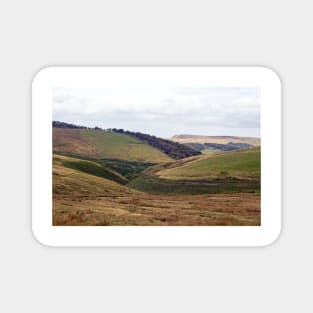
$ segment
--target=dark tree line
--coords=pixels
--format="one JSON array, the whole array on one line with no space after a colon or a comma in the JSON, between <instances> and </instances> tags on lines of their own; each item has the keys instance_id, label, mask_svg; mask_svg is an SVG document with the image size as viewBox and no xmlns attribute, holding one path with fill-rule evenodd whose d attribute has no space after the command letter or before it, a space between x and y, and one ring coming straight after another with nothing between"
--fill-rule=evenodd
<instances>
[{"instance_id":1,"label":"dark tree line","mask_svg":"<svg viewBox=\"0 0 313 313\"><path fill-rule=\"evenodd\" d=\"M111 131L119 133L128 135L148 144L153 147L163 152L174 159L180 159L201 154L200 152L182 144L168 140L159 138L159 137L138 132L133 132L121 129L117 129L113 128L115 129L110 129Z\"/></svg>"},{"instance_id":2,"label":"dark tree line","mask_svg":"<svg viewBox=\"0 0 313 313\"><path fill-rule=\"evenodd\" d=\"M101 128L96 126L97 127L92 128L84 126L72 124L71 123L67 123L58 121L53 121L52 124L53 127L58 128L62 128L79 129L90 129L99 130L103 131L104 129Z\"/></svg>"},{"instance_id":3,"label":"dark tree line","mask_svg":"<svg viewBox=\"0 0 313 313\"><path fill-rule=\"evenodd\" d=\"M148 144L153 147L163 152L169 156L174 159L180 159L201 154L201 152L195 150L185 145L179 143L164 139L159 138L155 136L150 135L138 132L133 132L121 129L114 128L104 129L97 127L91 128L84 126L76 125L68 123L57 121L53 121L52 126L58 128L83 129L91 129L99 131L109 131L128 135Z\"/></svg>"}]
</instances>

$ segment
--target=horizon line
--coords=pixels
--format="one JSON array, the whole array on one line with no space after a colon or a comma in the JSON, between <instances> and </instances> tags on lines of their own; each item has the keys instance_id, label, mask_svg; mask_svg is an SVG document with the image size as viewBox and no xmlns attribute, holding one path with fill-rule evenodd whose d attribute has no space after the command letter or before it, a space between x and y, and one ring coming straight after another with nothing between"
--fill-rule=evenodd
<instances>
[{"instance_id":1,"label":"horizon line","mask_svg":"<svg viewBox=\"0 0 313 313\"><path fill-rule=\"evenodd\" d=\"M161 138L166 139L175 137L176 136L188 136L207 137L217 137L226 138L230 137L237 138L252 138L261 139L261 136L245 136L225 135L210 135L196 134L198 135L192 134L175 134L170 137L166 138L167 137L158 137ZM70 123L72 122L67 122L56 120L52 120L52 123L56 122L76 126L77 128L81 127L87 129L95 129L97 128L104 131L109 131L113 129L121 129L123 128L115 128L117 127L111 128L103 128L96 125L94 126L87 126L78 124ZM123 129L123 132L124 131L128 131L141 133L138 131L134 131L127 129ZM159 136L151 135L157 137Z\"/></svg>"}]
</instances>

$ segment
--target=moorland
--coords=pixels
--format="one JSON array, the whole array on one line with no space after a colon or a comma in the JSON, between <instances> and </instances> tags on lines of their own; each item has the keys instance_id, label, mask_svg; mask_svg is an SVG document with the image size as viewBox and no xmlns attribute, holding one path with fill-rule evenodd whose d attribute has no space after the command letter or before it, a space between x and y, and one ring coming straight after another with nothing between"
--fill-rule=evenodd
<instances>
[{"instance_id":1,"label":"moorland","mask_svg":"<svg viewBox=\"0 0 313 313\"><path fill-rule=\"evenodd\" d=\"M91 128L55 121L53 127L53 225L84 226L99 226L132 225L151 226L213 226L217 225L248 226L256 226L261 224L260 203L261 151L259 138L233 137L215 137L178 135L168 139L163 139L152 135L120 129L104 129L97 127Z\"/></svg>"}]
</instances>

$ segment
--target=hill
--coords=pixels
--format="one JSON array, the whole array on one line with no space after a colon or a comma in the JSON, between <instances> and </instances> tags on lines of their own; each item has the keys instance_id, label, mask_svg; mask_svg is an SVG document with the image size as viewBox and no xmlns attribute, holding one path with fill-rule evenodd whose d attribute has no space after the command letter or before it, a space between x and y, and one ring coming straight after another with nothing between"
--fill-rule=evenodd
<instances>
[{"instance_id":1,"label":"hill","mask_svg":"<svg viewBox=\"0 0 313 313\"><path fill-rule=\"evenodd\" d=\"M53 225L91 225L95 226L138 225L260 225L260 147L237 151L215 153L208 145L211 155L205 155L184 145L145 134L113 129L105 130L98 127L92 128L59 122L53 122Z\"/></svg>"},{"instance_id":2,"label":"hill","mask_svg":"<svg viewBox=\"0 0 313 313\"><path fill-rule=\"evenodd\" d=\"M117 220L119 215L125 213L117 209L110 204L110 201L105 201L105 199L113 199L117 197L127 197L139 193L119 184L109 179L89 174L77 169L69 168L64 162L70 160L54 155L53 162L53 225L88 225L99 226L112 224L109 219L114 216ZM106 212L99 210L99 199L104 203L101 207L105 204Z\"/></svg>"},{"instance_id":3,"label":"hill","mask_svg":"<svg viewBox=\"0 0 313 313\"><path fill-rule=\"evenodd\" d=\"M202 143L204 144L198 143L187 143L183 144L193 149L202 153L203 154L207 154L219 151L230 151L242 149L246 149L254 146L251 145L246 143L235 143L231 142L227 144L207 143Z\"/></svg>"},{"instance_id":4,"label":"hill","mask_svg":"<svg viewBox=\"0 0 313 313\"><path fill-rule=\"evenodd\" d=\"M172 160L171 158L161 151L139 140L128 135L114 132L95 129L91 129L62 127L53 127L53 151L56 152L69 154L75 156L85 156L99 159L106 158L142 162L149 162L153 163L166 162Z\"/></svg>"},{"instance_id":5,"label":"hill","mask_svg":"<svg viewBox=\"0 0 313 313\"><path fill-rule=\"evenodd\" d=\"M177 167L174 162L170 168L161 170L156 173L157 177L168 179L193 179L214 178L229 177L241 179L260 179L260 166L261 162L260 155L260 148L258 147L248 149L222 153L217 153L210 156L204 156L186 161L182 165L178 164Z\"/></svg>"},{"instance_id":6,"label":"hill","mask_svg":"<svg viewBox=\"0 0 313 313\"><path fill-rule=\"evenodd\" d=\"M158 149L163 152L170 157L177 160L192 156L201 154L200 152L193 149L192 148L174 141L164 139L154 136L138 132L126 131L122 129L112 129L112 131L130 136L139 140L153 147Z\"/></svg>"},{"instance_id":7,"label":"hill","mask_svg":"<svg viewBox=\"0 0 313 313\"><path fill-rule=\"evenodd\" d=\"M139 176L127 185L131 187L142 191L159 194L200 194L221 193L244 192L260 192L260 148L256 147L251 149L228 152L221 152L208 155L197 156L174 162L156 165L148 168Z\"/></svg>"},{"instance_id":8,"label":"hill","mask_svg":"<svg viewBox=\"0 0 313 313\"><path fill-rule=\"evenodd\" d=\"M260 225L260 195L243 193L239 194L189 195L155 195L141 192L121 185L109 179L95 175L94 169L99 167L91 161L87 162L93 174L87 173L85 168L71 168L67 162L80 163L78 159L54 155L53 164L53 225L74 226L107 226L130 225L148 225L152 226L173 225L245 225Z\"/></svg>"},{"instance_id":9,"label":"hill","mask_svg":"<svg viewBox=\"0 0 313 313\"><path fill-rule=\"evenodd\" d=\"M250 145L255 146L259 146L261 142L260 138L252 137L248 137L226 136L209 136L189 135L176 135L171 138L171 140L182 144L191 143L197 143L202 144L206 143L217 144L241 143L249 144Z\"/></svg>"},{"instance_id":10,"label":"hill","mask_svg":"<svg viewBox=\"0 0 313 313\"><path fill-rule=\"evenodd\" d=\"M61 166L71 169L73 169L92 175L108 179L116 182L120 184L126 184L128 181L128 179L113 169L105 166L95 161L86 160L77 158L54 154L53 159L54 165Z\"/></svg>"}]
</instances>

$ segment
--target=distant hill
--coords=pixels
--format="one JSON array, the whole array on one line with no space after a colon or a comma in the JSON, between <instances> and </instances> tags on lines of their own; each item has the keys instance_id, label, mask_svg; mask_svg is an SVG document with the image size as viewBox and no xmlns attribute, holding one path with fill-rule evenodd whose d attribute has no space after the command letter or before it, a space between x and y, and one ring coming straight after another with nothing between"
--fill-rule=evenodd
<instances>
[{"instance_id":1,"label":"distant hill","mask_svg":"<svg viewBox=\"0 0 313 313\"><path fill-rule=\"evenodd\" d=\"M220 144L239 143L243 143L248 144L254 146L258 146L262 143L261 142L260 138L252 137L248 137L226 136L210 136L190 135L176 135L171 138L171 140L182 144L191 143L197 143L202 144L206 143L215 144Z\"/></svg>"},{"instance_id":2,"label":"distant hill","mask_svg":"<svg viewBox=\"0 0 313 313\"><path fill-rule=\"evenodd\" d=\"M231 142L227 144L207 143L202 143L204 144L198 143L187 143L183 144L191 148L204 154L206 154L219 151L230 151L242 149L246 149L254 146L250 145L252 144L242 143L235 143Z\"/></svg>"}]
</instances>

